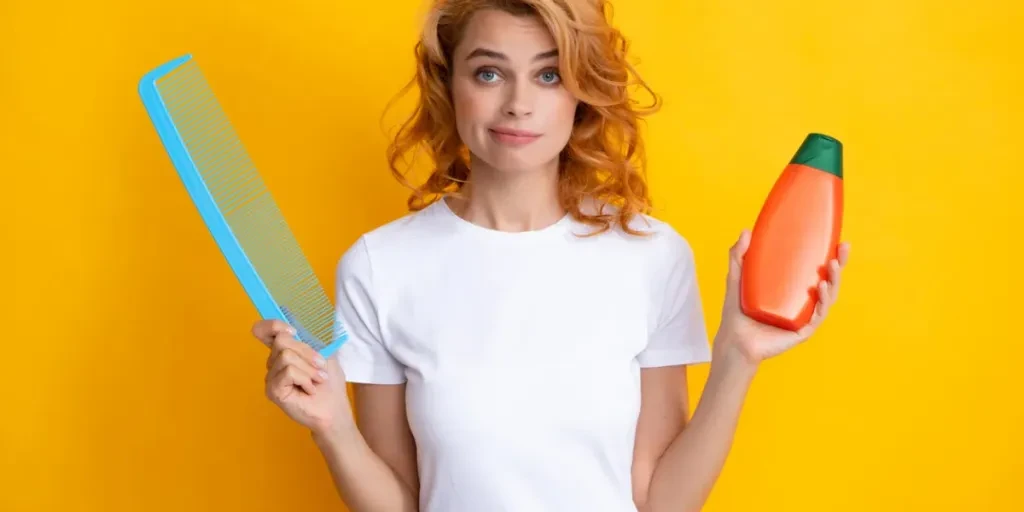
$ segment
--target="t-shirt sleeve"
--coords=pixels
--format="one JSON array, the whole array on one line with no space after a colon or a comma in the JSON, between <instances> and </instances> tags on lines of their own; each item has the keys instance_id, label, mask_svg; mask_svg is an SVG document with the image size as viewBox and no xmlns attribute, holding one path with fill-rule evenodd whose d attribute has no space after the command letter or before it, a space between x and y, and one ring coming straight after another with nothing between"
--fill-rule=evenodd
<instances>
[{"instance_id":1,"label":"t-shirt sleeve","mask_svg":"<svg viewBox=\"0 0 1024 512\"><path fill-rule=\"evenodd\" d=\"M710 361L711 354L696 274L694 255L688 242L672 229L665 234L670 238L666 264L655 267L663 269L654 275L655 291L653 298L656 314L653 329L647 341L647 347L637 356L641 367L654 367L702 363Z\"/></svg>"},{"instance_id":2,"label":"t-shirt sleeve","mask_svg":"<svg viewBox=\"0 0 1024 512\"><path fill-rule=\"evenodd\" d=\"M381 384L400 384L406 380L403 366L390 353L382 339L377 307L373 290L373 272L365 237L361 237L344 254L337 265L335 291L335 313L340 324L348 333L348 340L337 350L336 355L349 382Z\"/></svg>"}]
</instances>

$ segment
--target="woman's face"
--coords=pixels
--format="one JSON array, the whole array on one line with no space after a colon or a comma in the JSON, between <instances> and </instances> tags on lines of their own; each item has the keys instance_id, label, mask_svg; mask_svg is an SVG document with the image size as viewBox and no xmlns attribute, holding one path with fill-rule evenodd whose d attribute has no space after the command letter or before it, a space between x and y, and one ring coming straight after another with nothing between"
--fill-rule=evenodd
<instances>
[{"instance_id":1,"label":"woman's face","mask_svg":"<svg viewBox=\"0 0 1024 512\"><path fill-rule=\"evenodd\" d=\"M500 172L527 172L549 169L557 165L558 156L569 140L573 126L577 100L562 85L558 67L557 45L541 21L534 17L518 17L498 10L485 10L474 14L453 54L453 73L451 86L458 133L475 158Z\"/></svg>"}]
</instances>

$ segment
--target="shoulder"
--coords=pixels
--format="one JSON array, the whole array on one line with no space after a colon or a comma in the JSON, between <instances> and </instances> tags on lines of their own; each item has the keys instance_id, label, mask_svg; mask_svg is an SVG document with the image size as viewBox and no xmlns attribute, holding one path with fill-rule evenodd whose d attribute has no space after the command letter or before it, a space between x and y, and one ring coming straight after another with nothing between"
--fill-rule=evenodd
<instances>
[{"instance_id":1,"label":"shoulder","mask_svg":"<svg viewBox=\"0 0 1024 512\"><path fill-rule=\"evenodd\" d=\"M408 213L369 230L360 235L340 256L337 270L340 277L367 276L372 273L380 273L380 268L395 265L409 264L439 239L451 235L451 226L443 220L443 214L435 203L421 210Z\"/></svg>"},{"instance_id":2,"label":"shoulder","mask_svg":"<svg viewBox=\"0 0 1024 512\"><path fill-rule=\"evenodd\" d=\"M424 245L428 245L439 238L452 234L451 226L441 208L441 203L434 203L418 211L408 213L404 215L368 231L360 237L361 242L366 245L367 250L375 255L379 254L398 253L406 254Z\"/></svg>"},{"instance_id":3,"label":"shoulder","mask_svg":"<svg viewBox=\"0 0 1024 512\"><path fill-rule=\"evenodd\" d=\"M650 264L674 265L681 263L693 264L694 254L690 241L670 223L645 213L638 213L633 216L628 224L629 229L640 234L629 233L616 223L609 230L597 237L611 243L623 245ZM618 208L612 205L591 200L584 203L583 211L595 213L602 211L606 213L617 212Z\"/></svg>"}]
</instances>

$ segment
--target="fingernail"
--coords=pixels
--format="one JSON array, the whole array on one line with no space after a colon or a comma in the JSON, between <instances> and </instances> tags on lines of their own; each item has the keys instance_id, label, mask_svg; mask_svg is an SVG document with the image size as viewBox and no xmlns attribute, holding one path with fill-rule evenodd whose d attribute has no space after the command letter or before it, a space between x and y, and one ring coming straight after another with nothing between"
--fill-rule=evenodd
<instances>
[{"instance_id":1,"label":"fingernail","mask_svg":"<svg viewBox=\"0 0 1024 512\"><path fill-rule=\"evenodd\" d=\"M289 327L288 330L289 334L293 336L295 336L297 333L296 329L292 327Z\"/></svg>"},{"instance_id":2,"label":"fingernail","mask_svg":"<svg viewBox=\"0 0 1024 512\"><path fill-rule=\"evenodd\" d=\"M322 370L318 372L319 375L322 379L327 380L328 378L328 373L325 371Z\"/></svg>"},{"instance_id":3,"label":"fingernail","mask_svg":"<svg viewBox=\"0 0 1024 512\"><path fill-rule=\"evenodd\" d=\"M322 356L318 356L315 360L316 365L320 368L326 368L326 361Z\"/></svg>"}]
</instances>

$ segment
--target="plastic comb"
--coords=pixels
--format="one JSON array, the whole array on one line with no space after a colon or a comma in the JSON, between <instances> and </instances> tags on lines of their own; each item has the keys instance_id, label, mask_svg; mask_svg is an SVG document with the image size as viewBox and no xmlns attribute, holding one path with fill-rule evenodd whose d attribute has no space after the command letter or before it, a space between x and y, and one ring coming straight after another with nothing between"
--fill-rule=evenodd
<instances>
[{"instance_id":1,"label":"plastic comb","mask_svg":"<svg viewBox=\"0 0 1024 512\"><path fill-rule=\"evenodd\" d=\"M227 262L262 318L284 320L297 329L296 338L328 357L347 340L348 334L337 315L332 304L283 218L280 211L191 55L185 55L157 67L143 76L139 84L139 94L159 137L187 191Z\"/></svg>"}]
</instances>

